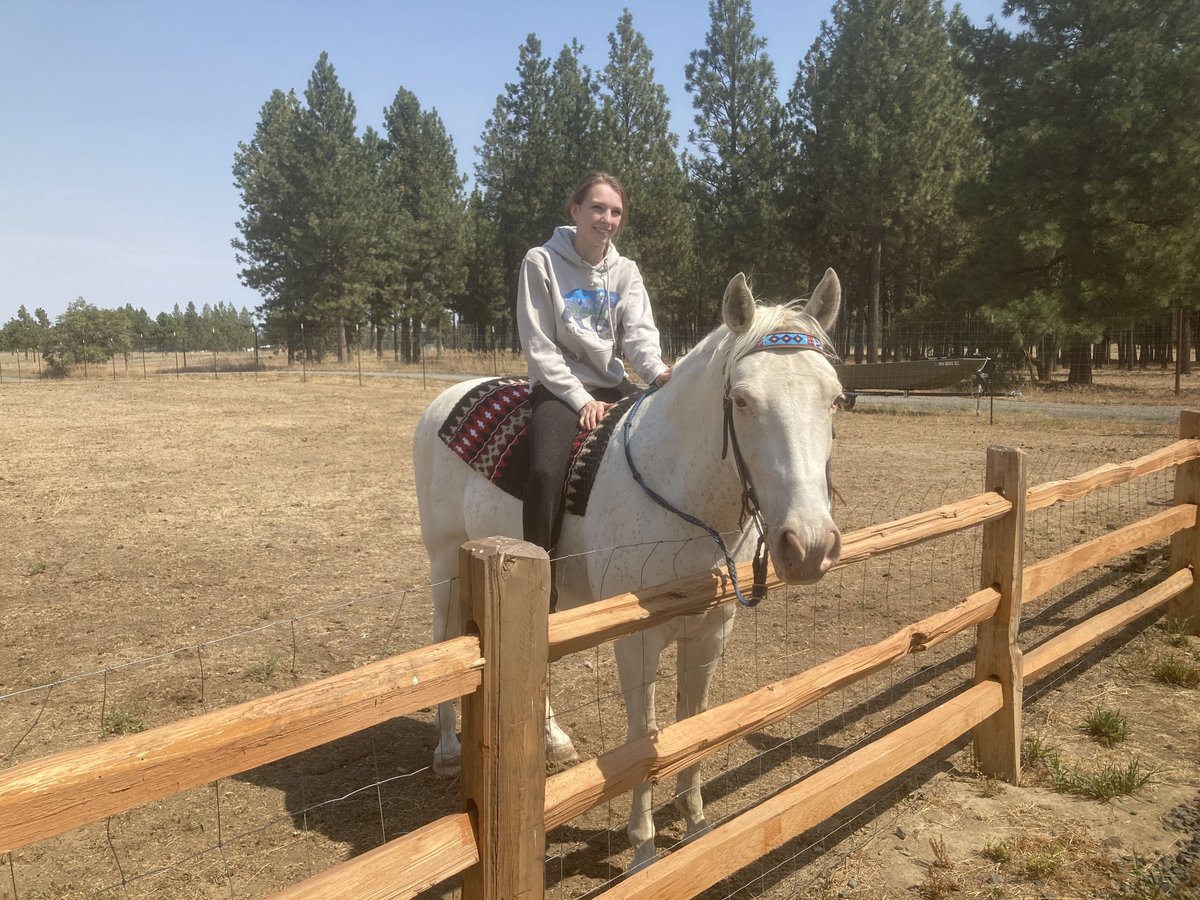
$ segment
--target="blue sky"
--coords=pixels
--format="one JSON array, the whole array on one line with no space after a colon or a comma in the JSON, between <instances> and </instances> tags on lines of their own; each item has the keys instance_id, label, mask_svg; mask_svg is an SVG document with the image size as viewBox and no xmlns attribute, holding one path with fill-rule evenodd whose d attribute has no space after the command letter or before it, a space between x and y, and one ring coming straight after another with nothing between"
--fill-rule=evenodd
<instances>
[{"instance_id":1,"label":"blue sky","mask_svg":"<svg viewBox=\"0 0 1200 900\"><path fill-rule=\"evenodd\" d=\"M693 116L682 73L690 52L702 46L709 25L707 0L628 0L628 4L546 2L419 2L206 0L3 0L0 4L0 82L8 86L0 142L0 325L22 306L45 309L53 321L78 296L107 309L130 302L154 315L177 304L226 302L253 309L261 298L239 284L231 243L240 213L231 168L238 142L251 140L262 105L274 88L302 92L320 52L327 51L342 85L355 98L359 127L381 127L382 112L401 86L414 92L424 107L436 107L456 143L461 171L472 175L479 136L506 82L514 80L518 46L534 31L550 57L574 37L585 46L584 62L598 70L607 62L607 38L626 4L654 55L655 75L670 95L674 129L684 140ZM785 93L830 8L832 0L752 0L756 22ZM974 22L1000 13L1001 0L968 0L962 6Z\"/></svg>"}]
</instances>

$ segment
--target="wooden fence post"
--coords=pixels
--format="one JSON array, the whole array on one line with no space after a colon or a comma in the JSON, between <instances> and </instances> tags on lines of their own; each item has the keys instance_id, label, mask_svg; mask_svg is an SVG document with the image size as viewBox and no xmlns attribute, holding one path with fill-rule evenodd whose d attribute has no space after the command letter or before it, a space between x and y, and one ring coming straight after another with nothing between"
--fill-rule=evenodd
<instances>
[{"instance_id":1,"label":"wooden fence post","mask_svg":"<svg viewBox=\"0 0 1200 900\"><path fill-rule=\"evenodd\" d=\"M481 688L462 700L462 771L464 800L476 823L480 862L463 873L463 900L506 900L544 897L545 829L544 822L545 784L544 737L548 655L549 559L544 549L506 537L466 543L460 551L461 598L465 633L477 630L485 663Z\"/></svg>"},{"instance_id":2,"label":"wooden fence post","mask_svg":"<svg viewBox=\"0 0 1200 900\"><path fill-rule=\"evenodd\" d=\"M1170 550L1170 571L1174 572L1190 566L1194 573L1200 574L1200 520L1197 525L1176 534L1172 539ZM1167 617L1181 623L1186 622L1188 630L1192 635L1200 636L1200 583L1194 585L1170 600L1167 611ZM1192 460L1176 467L1174 498L1176 504L1187 503L1200 504L1200 460ZM1179 434L1181 439L1200 439L1200 412L1192 410L1182 410L1180 417L1180 427Z\"/></svg>"},{"instance_id":3,"label":"wooden fence post","mask_svg":"<svg viewBox=\"0 0 1200 900\"><path fill-rule=\"evenodd\" d=\"M1021 614L1024 528L1026 491L1025 455L1021 450L990 446L987 456L986 490L998 492L1013 503L1010 513L984 525L982 543L981 587L996 586L1001 596L995 616L977 626L977 641L975 683L994 678L1003 686L1004 707L974 730L974 749L976 761L981 773L1017 784L1020 780L1021 735L1023 682L1022 655L1017 641Z\"/></svg>"}]
</instances>

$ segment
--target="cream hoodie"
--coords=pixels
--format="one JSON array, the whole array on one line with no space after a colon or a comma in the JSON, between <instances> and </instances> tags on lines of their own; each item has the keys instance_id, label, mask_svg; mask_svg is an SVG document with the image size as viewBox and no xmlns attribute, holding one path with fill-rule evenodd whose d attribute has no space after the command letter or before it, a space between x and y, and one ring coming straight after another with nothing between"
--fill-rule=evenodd
<instances>
[{"instance_id":1,"label":"cream hoodie","mask_svg":"<svg viewBox=\"0 0 1200 900\"><path fill-rule=\"evenodd\" d=\"M573 244L574 226L558 227L547 244L528 251L521 268L517 304L518 328L532 383L544 385L577 412L593 398L590 389L616 387L625 376L624 366L615 353L618 345L639 377L649 384L668 368L661 360L658 332L654 324L650 304L636 263L620 256L610 241L605 258L595 267L578 255Z\"/></svg>"}]
</instances>

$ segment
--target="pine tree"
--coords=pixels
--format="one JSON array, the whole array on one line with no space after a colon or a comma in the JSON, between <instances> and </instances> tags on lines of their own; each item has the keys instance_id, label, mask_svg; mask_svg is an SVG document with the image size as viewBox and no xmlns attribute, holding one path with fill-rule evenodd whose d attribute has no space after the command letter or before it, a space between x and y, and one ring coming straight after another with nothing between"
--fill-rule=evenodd
<instances>
[{"instance_id":1,"label":"pine tree","mask_svg":"<svg viewBox=\"0 0 1200 900\"><path fill-rule=\"evenodd\" d=\"M299 163L298 134L302 108L294 92L285 93L277 88L263 106L254 137L250 143L239 143L233 171L241 196L242 217L237 224L240 237L233 240L242 283L264 296L261 308L287 322L299 321L304 301L299 278L299 252L295 230L302 211L295 171Z\"/></svg>"},{"instance_id":2,"label":"pine tree","mask_svg":"<svg viewBox=\"0 0 1200 900\"><path fill-rule=\"evenodd\" d=\"M627 226L618 240L621 253L639 262L659 325L677 325L692 320L697 292L695 274L694 232L685 200L687 185L677 154L677 137L671 132L666 90L654 78L653 57L642 35L634 29L632 15L625 9L609 37L609 61L601 75L603 152L600 165L618 177L629 191L631 209Z\"/></svg>"},{"instance_id":3,"label":"pine tree","mask_svg":"<svg viewBox=\"0 0 1200 900\"><path fill-rule=\"evenodd\" d=\"M557 224L562 222L562 206L566 195L584 174L600 166L600 112L597 98L598 86L590 68L580 62L584 47L575 39L569 44L563 46L551 69L547 114L550 144L559 150L553 158L553 165L543 173L544 180L557 192Z\"/></svg>"},{"instance_id":4,"label":"pine tree","mask_svg":"<svg viewBox=\"0 0 1200 900\"><path fill-rule=\"evenodd\" d=\"M364 146L356 139L354 99L342 88L326 53L322 53L311 75L301 105L294 94L275 91L265 106L253 142L239 145L233 170L242 194L241 239L234 239L243 282L265 296L261 310L269 317L281 317L293 351L299 343L298 324L310 323L305 342L318 353L336 337L339 356L345 348L344 321L358 321L367 300L373 237L368 207L370 170Z\"/></svg>"},{"instance_id":5,"label":"pine tree","mask_svg":"<svg viewBox=\"0 0 1200 900\"><path fill-rule=\"evenodd\" d=\"M865 328L861 340L867 362L877 361L880 348L884 277L893 286L892 311L897 313L918 299L912 285L931 285L953 237L955 185L979 166L978 140L967 88L958 70L941 0L840 0L801 65L789 99L795 147L794 181L788 194L804 211L797 217L826 250L830 262L851 275L846 286Z\"/></svg>"},{"instance_id":6,"label":"pine tree","mask_svg":"<svg viewBox=\"0 0 1200 900\"><path fill-rule=\"evenodd\" d=\"M546 178L546 173L556 171L560 150L553 145L549 123L551 85L549 60L542 56L541 42L531 33L519 50L516 82L506 84L485 127L476 168L476 181L482 193L484 211L494 224L499 244L495 252L501 263L505 286L503 304L515 329L515 316L510 315L515 302L519 266L529 248L545 242L556 224L560 224L563 187Z\"/></svg>"},{"instance_id":7,"label":"pine tree","mask_svg":"<svg viewBox=\"0 0 1200 900\"><path fill-rule=\"evenodd\" d=\"M378 294L389 298L391 315L399 316L406 331L418 338L427 324L439 321L452 296L461 290L465 277L463 177L458 173L455 147L435 109L424 111L413 93L401 87L384 114L387 136L378 152L382 155L377 199L382 207L385 242L380 251L382 283ZM419 358L420 341L408 341L407 362Z\"/></svg>"},{"instance_id":8,"label":"pine tree","mask_svg":"<svg viewBox=\"0 0 1200 900\"><path fill-rule=\"evenodd\" d=\"M464 288L455 299L453 307L463 322L477 332L495 328L503 335L509 325L505 275L497 250L500 243L496 223L487 213L482 193L476 187L468 202L465 244L467 272Z\"/></svg>"},{"instance_id":9,"label":"pine tree","mask_svg":"<svg viewBox=\"0 0 1200 900\"><path fill-rule=\"evenodd\" d=\"M307 106L300 120L300 145L307 212L308 264L305 272L310 308L325 332L324 339L330 340L330 329L336 329L338 359L344 359L346 348L344 321L358 321L364 311L368 290L365 263L372 253L372 236L369 219L365 212L369 189L369 172L365 153L356 136L356 109L352 96L342 88L325 52L321 54L304 93Z\"/></svg>"},{"instance_id":10,"label":"pine tree","mask_svg":"<svg viewBox=\"0 0 1200 900\"><path fill-rule=\"evenodd\" d=\"M779 281L776 233L780 159L779 132L783 116L774 67L765 51L766 41L756 34L749 0L709 0L710 25L704 48L692 52L685 70L687 91L692 95L696 114L689 138L699 153L687 160L696 191L699 257L706 262L706 288L716 300L727 278L739 270L770 286Z\"/></svg>"},{"instance_id":11,"label":"pine tree","mask_svg":"<svg viewBox=\"0 0 1200 900\"><path fill-rule=\"evenodd\" d=\"M1024 345L1064 343L1068 349L1071 383L1091 382L1091 343L1100 336L1104 320L1131 307L1189 302L1195 288L1200 193L1200 7L1189 0L1056 0L1052 3L1010 3L1020 17L1021 30L1009 33L996 24L983 29L963 29L991 156L988 172L968 193L966 209L980 225L979 241L964 269L964 288L986 281L990 291L978 297L1022 330ZM1053 351L1040 354L1039 375L1049 378Z\"/></svg>"}]
</instances>

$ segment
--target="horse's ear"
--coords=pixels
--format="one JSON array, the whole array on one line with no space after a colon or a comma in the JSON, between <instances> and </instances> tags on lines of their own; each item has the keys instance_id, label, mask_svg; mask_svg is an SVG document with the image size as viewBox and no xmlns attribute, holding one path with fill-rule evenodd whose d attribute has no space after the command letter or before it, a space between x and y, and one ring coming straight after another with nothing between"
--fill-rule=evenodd
<instances>
[{"instance_id":1,"label":"horse's ear","mask_svg":"<svg viewBox=\"0 0 1200 900\"><path fill-rule=\"evenodd\" d=\"M729 330L735 334L740 334L746 331L755 318L755 302L744 275L740 272L731 279L725 291L722 308L722 318Z\"/></svg>"},{"instance_id":2,"label":"horse's ear","mask_svg":"<svg viewBox=\"0 0 1200 900\"><path fill-rule=\"evenodd\" d=\"M814 291L811 298L805 306L805 313L815 319L827 333L831 331L839 313L841 300L841 286L838 277L832 268L827 268L822 279Z\"/></svg>"}]
</instances>

